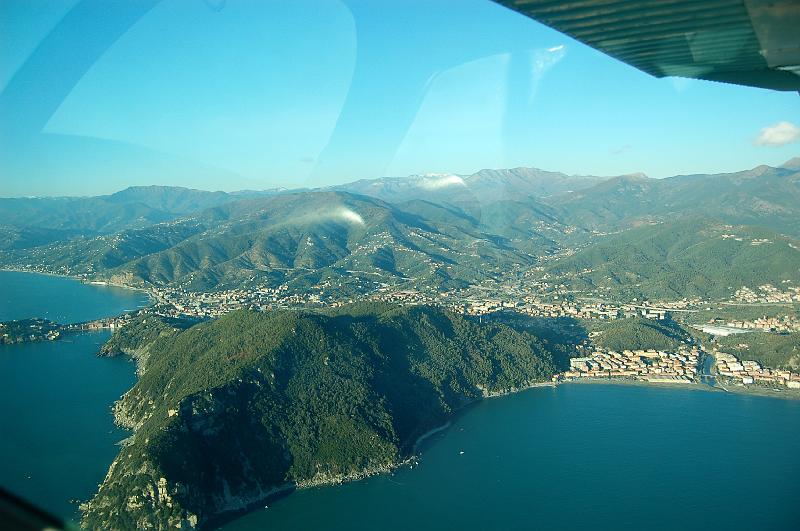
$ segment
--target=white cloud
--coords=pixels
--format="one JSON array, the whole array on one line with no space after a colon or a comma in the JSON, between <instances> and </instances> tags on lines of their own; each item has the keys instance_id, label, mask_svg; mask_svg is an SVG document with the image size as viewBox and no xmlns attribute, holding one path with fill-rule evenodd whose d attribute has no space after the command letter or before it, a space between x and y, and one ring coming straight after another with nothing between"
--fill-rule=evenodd
<instances>
[{"instance_id":1,"label":"white cloud","mask_svg":"<svg viewBox=\"0 0 800 531\"><path fill-rule=\"evenodd\" d=\"M364 225L365 223L361 215L349 208L342 206L338 207L330 207L312 212L301 212L297 213L288 219L285 223L293 225L297 224L301 225L318 223L328 221L344 221L353 224Z\"/></svg>"},{"instance_id":2,"label":"white cloud","mask_svg":"<svg viewBox=\"0 0 800 531\"><path fill-rule=\"evenodd\" d=\"M797 141L800 137L800 128L790 122L782 121L770 126L763 128L754 142L758 145L781 146Z\"/></svg>"},{"instance_id":3,"label":"white cloud","mask_svg":"<svg viewBox=\"0 0 800 531\"><path fill-rule=\"evenodd\" d=\"M348 222L355 223L360 225L364 225L364 220L359 214L352 210L348 208L343 207L337 210L334 215L337 217L341 218Z\"/></svg>"},{"instance_id":4,"label":"white cloud","mask_svg":"<svg viewBox=\"0 0 800 531\"><path fill-rule=\"evenodd\" d=\"M456 175L427 175L422 178L418 184L419 187L428 190L436 190L450 186L466 186L462 178Z\"/></svg>"}]
</instances>

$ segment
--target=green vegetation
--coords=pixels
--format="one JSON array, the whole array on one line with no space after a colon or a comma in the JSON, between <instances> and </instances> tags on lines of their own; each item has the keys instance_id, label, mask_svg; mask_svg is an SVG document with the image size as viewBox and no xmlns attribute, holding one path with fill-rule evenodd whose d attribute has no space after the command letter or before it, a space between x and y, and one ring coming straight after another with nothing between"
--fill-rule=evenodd
<instances>
[{"instance_id":1,"label":"green vegetation","mask_svg":"<svg viewBox=\"0 0 800 531\"><path fill-rule=\"evenodd\" d=\"M735 290L743 286L756 286L767 283L780 286L785 279L800 284L800 242L765 230L748 227L732 227L704 220L691 220L640 227L606 237L571 256L553 264L548 270L576 288L590 289L601 288L607 293L629 299L634 297L671 300L684 297L726 298L732 296Z\"/></svg>"},{"instance_id":2,"label":"green vegetation","mask_svg":"<svg viewBox=\"0 0 800 531\"><path fill-rule=\"evenodd\" d=\"M676 221L694 217L699 214L730 224L759 226L800 238L800 173L796 168L760 166L750 170L725 174L676 176L663 179L652 179L642 175L622 176L607 180L587 189L553 198L551 203L560 210L559 216L563 222L581 227L605 230L618 230L654 220Z\"/></svg>"},{"instance_id":3,"label":"green vegetation","mask_svg":"<svg viewBox=\"0 0 800 531\"><path fill-rule=\"evenodd\" d=\"M7 252L5 259L10 263L47 263L50 268L66 267L75 273L86 273L106 271L127 263L131 260L167 249L204 230L205 226L191 221L162 224L140 229L127 229L111 235L89 237L83 236L34 248Z\"/></svg>"},{"instance_id":4,"label":"green vegetation","mask_svg":"<svg viewBox=\"0 0 800 531\"><path fill-rule=\"evenodd\" d=\"M240 198L240 196L218 192L209 192L176 187L152 186L131 187L111 195L92 197L0 198L0 249L21 249L34 247L79 236L89 237L131 229L146 227Z\"/></svg>"},{"instance_id":5,"label":"green vegetation","mask_svg":"<svg viewBox=\"0 0 800 531\"><path fill-rule=\"evenodd\" d=\"M533 259L528 253L515 248L505 238L480 232L477 221L440 206L430 205L422 210L432 217L426 220L412 211L404 211L377 199L340 192L305 192L229 202L181 220L99 237L83 237L8 253L0 264L19 267L31 264L45 264L52 269L64 268L73 273L83 273L132 284L171 285L197 291L239 287L257 279L273 286L292 282L299 290L323 277L345 278L360 274L373 281L402 283L414 278L415 287L459 286L487 277L487 263L495 264L496 272L518 264L531 264ZM537 238L542 249L549 245L549 239Z\"/></svg>"},{"instance_id":6,"label":"green vegetation","mask_svg":"<svg viewBox=\"0 0 800 531\"><path fill-rule=\"evenodd\" d=\"M96 497L89 503L82 522L88 528L119 529L174 526L182 522L201 524L215 514L260 499L272 488L286 484L307 485L357 477L387 469L409 456L418 436L446 421L454 411L486 394L511 391L550 378L559 362L535 336L498 324L480 325L443 310L426 307L362 304L324 312L286 311L263 313L240 311L165 337L159 324L135 334L146 341L159 334L150 345L150 358L139 381L115 407L118 421L137 429L132 442L121 451Z\"/></svg>"},{"instance_id":7,"label":"green vegetation","mask_svg":"<svg viewBox=\"0 0 800 531\"><path fill-rule=\"evenodd\" d=\"M759 362L762 366L777 369L796 371L800 370L800 333L792 333L780 334L761 332L754 332L746 334L740 334L717 338L718 348L722 351L732 354L743 360L753 360Z\"/></svg>"},{"instance_id":8,"label":"green vegetation","mask_svg":"<svg viewBox=\"0 0 800 531\"><path fill-rule=\"evenodd\" d=\"M425 176L358 181L326 190L298 190L288 193L269 192L215 193L176 188L140 187L97 198L2 199L0 207L0 266L89 276L129 284L179 287L193 292L263 285L286 285L299 293L323 279L350 279L342 297L369 291L379 283L405 288L434 290L457 288L530 267L562 247L579 248L575 255L546 262L546 272L571 288L619 298L728 298L737 287L800 280L800 242L777 233L800 236L800 188L796 169L759 167L745 172L652 179L639 175L605 179L567 176L534 169L484 170L464 179L465 185L430 191ZM712 220L697 220L698 212Z\"/></svg>"},{"instance_id":9,"label":"green vegetation","mask_svg":"<svg viewBox=\"0 0 800 531\"><path fill-rule=\"evenodd\" d=\"M0 345L5 344L9 344L22 343L34 341L51 340L57 339L61 333L59 324L47 319L37 318L27 319L0 322Z\"/></svg>"},{"instance_id":10,"label":"green vegetation","mask_svg":"<svg viewBox=\"0 0 800 531\"><path fill-rule=\"evenodd\" d=\"M193 322L187 320L163 317L145 314L133 319L120 328L116 329L111 337L101 348L99 354L103 356L114 356L124 354L133 356L138 362L140 372L144 369L152 345L157 341L165 341L173 337L180 331L189 327Z\"/></svg>"},{"instance_id":11,"label":"green vegetation","mask_svg":"<svg viewBox=\"0 0 800 531\"><path fill-rule=\"evenodd\" d=\"M672 321L657 321L640 318L628 318L609 321L595 321L586 324L594 330L601 333L593 340L600 346L615 351L644 349L673 350L690 337L682 328Z\"/></svg>"}]
</instances>

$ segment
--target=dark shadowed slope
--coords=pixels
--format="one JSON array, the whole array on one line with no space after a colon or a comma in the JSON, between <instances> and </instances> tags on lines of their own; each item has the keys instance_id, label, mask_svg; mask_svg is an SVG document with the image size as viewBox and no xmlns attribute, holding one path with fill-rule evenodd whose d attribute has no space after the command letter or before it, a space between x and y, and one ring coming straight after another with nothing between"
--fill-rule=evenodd
<instances>
[{"instance_id":1,"label":"dark shadowed slope","mask_svg":"<svg viewBox=\"0 0 800 531\"><path fill-rule=\"evenodd\" d=\"M94 529L166 528L181 524L200 525L221 512L241 509L263 498L275 487L311 485L353 479L388 469L410 456L416 439L428 430L442 424L456 410L490 392L511 391L549 378L559 364L536 337L499 325L479 325L454 314L433 308L362 305L321 314L289 311L269 313L237 312L178 333L147 335L149 355L140 380L114 408L119 422L136 429L134 438L120 451L99 491L86 509L83 524Z\"/></svg>"}]
</instances>

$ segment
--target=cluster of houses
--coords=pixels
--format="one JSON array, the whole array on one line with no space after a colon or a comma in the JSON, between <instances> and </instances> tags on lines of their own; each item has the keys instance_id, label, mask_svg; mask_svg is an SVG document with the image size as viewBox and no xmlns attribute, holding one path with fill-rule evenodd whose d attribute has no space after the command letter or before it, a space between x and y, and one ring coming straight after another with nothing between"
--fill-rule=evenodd
<instances>
[{"instance_id":1,"label":"cluster of houses","mask_svg":"<svg viewBox=\"0 0 800 531\"><path fill-rule=\"evenodd\" d=\"M784 291L770 284L759 285L756 291L747 287L742 287L735 292L733 297L734 301L748 303L772 303L776 304L787 303L795 303L800 302L800 287L795 287L787 286Z\"/></svg>"},{"instance_id":2,"label":"cluster of houses","mask_svg":"<svg viewBox=\"0 0 800 531\"><path fill-rule=\"evenodd\" d=\"M758 362L749 360L740 361L737 357L731 354L716 351L714 355L715 361L715 370L718 376L727 378L730 382L739 383L746 385L759 384L771 386L782 386L792 389L800 389L800 374L792 373L791 371L777 370L761 367Z\"/></svg>"},{"instance_id":3,"label":"cluster of houses","mask_svg":"<svg viewBox=\"0 0 800 531\"><path fill-rule=\"evenodd\" d=\"M731 328L746 330L758 330L770 332L787 332L800 331L800 319L793 315L781 315L783 316L765 317L749 320L739 320L726 322L724 326Z\"/></svg>"},{"instance_id":4,"label":"cluster of houses","mask_svg":"<svg viewBox=\"0 0 800 531\"><path fill-rule=\"evenodd\" d=\"M682 347L675 352L659 350L624 350L620 352L598 348L588 356L570 359L570 370L555 376L554 380L571 380L583 378L624 378L663 383L687 383L695 381L698 371L699 350L695 347L691 349Z\"/></svg>"},{"instance_id":5,"label":"cluster of houses","mask_svg":"<svg viewBox=\"0 0 800 531\"><path fill-rule=\"evenodd\" d=\"M319 295L314 293L300 295L288 293L286 285L275 288L263 287L252 289L235 289L212 292L189 292L181 289L169 288L154 288L152 292L158 302L154 310L156 314L172 317L184 316L199 317L216 317L235 310L246 308L260 310L267 310L274 306L316 303L320 302Z\"/></svg>"},{"instance_id":6,"label":"cluster of houses","mask_svg":"<svg viewBox=\"0 0 800 531\"><path fill-rule=\"evenodd\" d=\"M655 307L645 303L616 305L599 302L590 303L570 300L543 301L532 297L526 297L519 300L489 296L481 297L464 297L462 292L434 292L412 289L398 290L379 282L380 287L368 296L368 300L408 304L439 304L459 313L476 316L509 310L532 316L553 318L560 317L569 317L581 319L601 319L606 320L638 316L656 320L664 320L670 318L670 306ZM329 286L320 286L318 291L309 290L303 293L292 293L286 285L274 288L264 287L248 289L236 289L212 292L194 292L173 288L153 288L152 293L159 303L154 310L157 314L168 316L216 317L231 311L245 308L264 310L280 307L312 305L324 305L337 306L346 301L332 295L336 291Z\"/></svg>"},{"instance_id":7,"label":"cluster of houses","mask_svg":"<svg viewBox=\"0 0 800 531\"><path fill-rule=\"evenodd\" d=\"M567 317L579 319L595 319L608 320L638 316L655 320L664 320L670 318L670 310L666 308L631 304L615 305L604 303L589 303L567 300L549 302L527 298L519 302L495 299L475 300L467 300L462 303L456 304L452 307L468 315L483 315L504 310L511 310L531 316L552 318Z\"/></svg>"},{"instance_id":8,"label":"cluster of houses","mask_svg":"<svg viewBox=\"0 0 800 531\"><path fill-rule=\"evenodd\" d=\"M395 290L387 288L381 288L370 296L370 300L376 301L396 303L407 304L428 304L434 302L435 298L431 295L412 289L404 290Z\"/></svg>"},{"instance_id":9,"label":"cluster of houses","mask_svg":"<svg viewBox=\"0 0 800 531\"><path fill-rule=\"evenodd\" d=\"M58 339L61 335L58 329L58 324L48 320L42 319L25 319L5 322L0 322L0 345L6 344L23 343L33 341L50 340L50 341Z\"/></svg>"}]
</instances>

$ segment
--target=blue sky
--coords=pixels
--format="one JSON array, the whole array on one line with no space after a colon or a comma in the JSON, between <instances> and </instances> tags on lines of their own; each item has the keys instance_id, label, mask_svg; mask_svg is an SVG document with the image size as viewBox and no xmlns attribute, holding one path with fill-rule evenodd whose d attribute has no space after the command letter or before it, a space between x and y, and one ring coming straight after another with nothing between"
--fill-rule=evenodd
<instances>
[{"instance_id":1,"label":"blue sky","mask_svg":"<svg viewBox=\"0 0 800 531\"><path fill-rule=\"evenodd\" d=\"M0 196L41 195L89 195L112 192L130 185L163 184L226 190L329 185L363 178L431 172L471 173L482 168L530 166L573 174L616 175L642 171L655 178L684 173L735 171L763 164L777 165L800 153L792 127L800 125L800 95L702 81L653 78L512 11L484 0L364 1L120 0L3 0L0 13Z\"/></svg>"}]
</instances>

